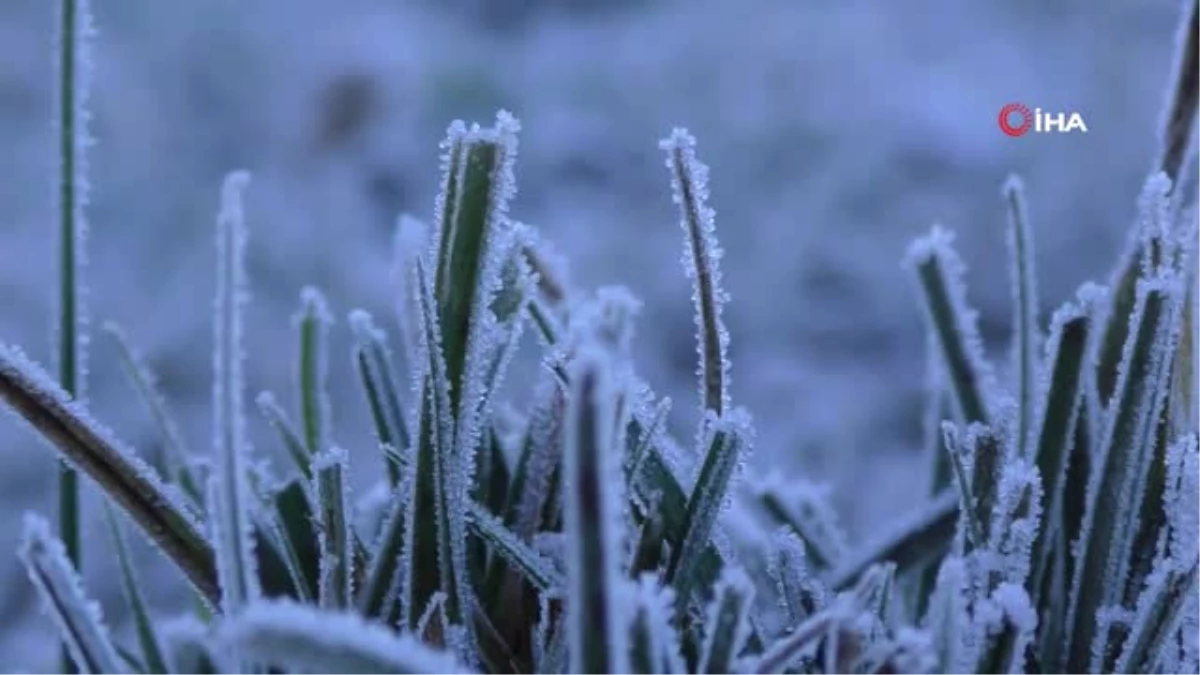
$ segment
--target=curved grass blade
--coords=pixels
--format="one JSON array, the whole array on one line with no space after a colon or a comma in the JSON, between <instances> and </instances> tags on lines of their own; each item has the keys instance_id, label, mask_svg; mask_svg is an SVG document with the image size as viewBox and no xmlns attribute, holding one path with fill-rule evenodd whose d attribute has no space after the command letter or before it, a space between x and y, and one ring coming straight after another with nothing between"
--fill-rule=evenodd
<instances>
[{"instance_id":1,"label":"curved grass blade","mask_svg":"<svg viewBox=\"0 0 1200 675\"><path fill-rule=\"evenodd\" d=\"M43 370L14 348L0 343L0 398L35 429L67 460L94 480L143 530L148 537L177 565L192 584L206 599L215 604L220 595L213 552L196 517L182 504L182 497L172 492L140 458L89 417L84 408L70 399Z\"/></svg>"},{"instance_id":2,"label":"curved grass blade","mask_svg":"<svg viewBox=\"0 0 1200 675\"><path fill-rule=\"evenodd\" d=\"M250 661L293 671L340 673L464 673L464 668L449 653L435 650L407 635L399 635L381 624L366 621L357 614L317 610L313 607L287 602L258 601L248 606L239 614L223 621L217 632L216 642L223 650L238 653Z\"/></svg>"},{"instance_id":3,"label":"curved grass blade","mask_svg":"<svg viewBox=\"0 0 1200 675\"><path fill-rule=\"evenodd\" d=\"M80 577L68 559L62 542L52 535L48 523L38 515L25 514L22 542L19 553L28 573L56 624L69 656L80 671L88 673L119 673L123 671L119 657L102 618L99 605L86 596Z\"/></svg>"},{"instance_id":4,"label":"curved grass blade","mask_svg":"<svg viewBox=\"0 0 1200 675\"><path fill-rule=\"evenodd\" d=\"M491 551L507 562L511 569L518 570L537 589L544 592L554 591L563 588L563 581L559 572L551 561L525 543L513 532L504 526L502 522L478 504L473 503L468 506L466 513L466 525L470 533L487 543Z\"/></svg>"},{"instance_id":5,"label":"curved grass blade","mask_svg":"<svg viewBox=\"0 0 1200 675\"><path fill-rule=\"evenodd\" d=\"M108 525L116 554L122 585L128 606L132 615L143 662L145 669L152 673L164 673L168 672L165 658L157 631L150 617L134 572L130 555L116 515L108 504L105 504L105 519Z\"/></svg>"}]
</instances>

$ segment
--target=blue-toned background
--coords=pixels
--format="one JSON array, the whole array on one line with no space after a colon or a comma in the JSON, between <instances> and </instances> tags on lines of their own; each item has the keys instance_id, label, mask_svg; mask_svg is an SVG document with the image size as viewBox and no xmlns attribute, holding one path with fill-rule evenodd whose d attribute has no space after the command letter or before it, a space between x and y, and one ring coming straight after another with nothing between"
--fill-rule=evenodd
<instances>
[{"instance_id":1,"label":"blue-toned background","mask_svg":"<svg viewBox=\"0 0 1200 675\"><path fill-rule=\"evenodd\" d=\"M1134 214L1134 200L1151 161L1179 4L1172 1L1025 0L965 3L942 0L562 0L94 0L100 32L96 52L91 288L93 316L122 322L157 370L194 451L208 450L213 221L222 173L242 166L254 172L247 205L252 233L249 391L288 392L292 348L289 321L304 282L321 285L339 317L333 355L337 440L358 454L362 477L378 474L362 403L350 375L344 315L357 306L390 320L389 241L396 214L431 215L437 176L437 142L453 117L486 122L503 106L523 120L515 216L538 226L571 261L572 278L583 286L625 282L645 301L635 354L644 377L676 400L671 429L689 439L697 417L690 291L679 261L683 244L656 141L677 124L692 129L711 171L730 305L734 399L754 412L760 432L755 468L776 467L833 483L845 522L855 537L924 496L920 422L925 352L918 303L900 263L907 241L938 221L957 231L992 356L1005 362L1009 306L1000 186L1008 171L1019 171L1029 184L1044 311L1061 302L1086 278L1105 278ZM0 340L22 344L38 359L48 359L52 279L52 1L2 0L0 15ZM55 649L13 552L22 510L53 508L53 456L8 416L0 416L0 666L52 668ZM96 340L90 388L94 411L146 454L158 451L150 421L116 370L110 343ZM997 110L1010 101L1084 114L1090 133L1007 138L996 127ZM106 537L92 507L86 565L89 583L117 625L126 630ZM145 556L153 606L168 612L187 600L177 577L154 556ZM251 417L261 450L276 452L257 417Z\"/></svg>"}]
</instances>

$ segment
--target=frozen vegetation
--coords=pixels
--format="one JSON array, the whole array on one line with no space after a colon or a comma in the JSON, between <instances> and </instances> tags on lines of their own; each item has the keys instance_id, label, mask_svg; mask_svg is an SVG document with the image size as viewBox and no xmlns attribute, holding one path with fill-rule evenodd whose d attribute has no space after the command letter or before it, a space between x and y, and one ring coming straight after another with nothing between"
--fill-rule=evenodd
<instances>
[{"instance_id":1,"label":"frozen vegetation","mask_svg":"<svg viewBox=\"0 0 1200 675\"><path fill-rule=\"evenodd\" d=\"M266 1L250 12L221 1L203 10L60 0L55 42L28 41L58 58L47 91L54 143L15 143L12 157L47 155L53 209L3 245L0 309L0 402L16 423L4 425L6 484L44 475L45 496L13 489L0 511L15 557L1 597L4 668L129 672L1189 672L1200 671L1200 476L1195 139L1200 82L1197 0L1184 1L1174 52L1144 72L1170 72L1158 130L1141 134L1152 168L1126 200L1088 191L1088 209L1039 203L1072 194L1060 170L1127 155L1094 147L1116 115L1086 108L1093 136L1021 138L1073 156L1066 164L1030 153L1025 177L987 184L987 209L938 202L965 178L924 166L940 153L975 167L997 162L974 123L1001 139L993 112L959 102L953 73L914 69L951 87L923 104L931 130L892 129L929 153L906 169L830 156L827 141L762 101L798 75L756 70L739 49L712 56L693 46L726 22L754 29L732 4L706 3L703 21L670 2L580 3L574 15L540 2L455 3L457 20L413 4L400 20L365 1L345 4L363 22L316 51L338 55L382 28L403 26L412 44L378 48L341 72L268 53L229 55L236 47L305 41L279 35ZM165 107L133 147L93 147L146 101L103 67L128 41L91 27L130 29L188 15L223 30L198 41L231 68L263 68L201 84L186 124ZM844 51L885 34L883 7L786 8L761 0L757 21L807 26L811 48L765 29L754 54L823 82L810 63L772 56L771 48L838 55L863 78L894 77ZM244 119L220 106L255 94L252 82L283 62L328 78L314 121L274 102L275 118ZM882 187L922 201L903 216L954 215L996 222L996 237L936 224L906 246L909 231L863 224L893 215L861 196L879 175L906 170L935 186ZM913 115L862 112L882 102L861 90L850 107L824 109L800 88L793 95L860 142L854 153L897 152L870 123ZM729 218L787 223L799 214L785 178L812 155L829 175L804 179L820 213L867 229L753 229ZM185 158L215 225L196 237L191 197L156 194L174 164L139 157L164 151ZM688 129L656 127L661 142L621 145L646 113L628 99L664 98L649 110L714 132L716 161ZM605 65L581 55L568 74L550 66L575 43L637 50ZM468 34L482 35L514 62L507 75L486 74ZM0 31L47 18L40 2L0 9ZM730 69L737 84L715 101L696 94L709 68ZM494 119L446 127L435 165L429 115ZM52 349L43 359L28 317L52 315ZM406 76L399 91L381 87L373 68L387 66ZM640 66L675 76L666 94L637 73ZM331 10L300 2L293 30ZM111 171L126 192L92 201ZM1112 224L1107 234L1073 232L1091 216ZM1080 242L1113 238L1108 263ZM1058 255L1095 267L1071 279ZM986 34L981 16L941 16ZM220 144L262 136L262 153ZM537 81L549 101L510 94ZM433 53L450 42L464 44L460 61ZM788 274L813 268L792 298ZM409 193L428 183L432 210ZM816 33L833 28L848 48ZM8 190L18 215L27 197ZM1112 8L1091 18L1120 23ZM627 275L629 287L596 282Z\"/></svg>"}]
</instances>

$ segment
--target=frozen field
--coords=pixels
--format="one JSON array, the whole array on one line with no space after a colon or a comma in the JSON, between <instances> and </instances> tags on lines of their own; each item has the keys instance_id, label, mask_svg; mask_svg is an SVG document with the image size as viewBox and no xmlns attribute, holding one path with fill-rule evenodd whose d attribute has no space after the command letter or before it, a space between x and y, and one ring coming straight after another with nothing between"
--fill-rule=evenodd
<instances>
[{"instance_id":1,"label":"frozen field","mask_svg":"<svg viewBox=\"0 0 1200 675\"><path fill-rule=\"evenodd\" d=\"M678 124L694 132L711 173L728 290L735 400L753 411L760 434L754 465L830 481L853 534L924 497L920 420L925 353L917 298L900 263L907 242L937 221L957 231L990 353L1003 363L1008 341L1009 307L1000 186L1008 172L1020 172L1029 187L1044 310L1062 302L1082 280L1108 275L1151 158L1179 3L1060 0L993 2L822 0L282 0L182 2L95 1L98 17L90 257L93 319L121 322L155 367L194 451L207 449L214 219L221 176L231 168L249 168L250 272L255 289L250 324L250 391L289 392L292 346L289 320L305 282L324 288L340 320L334 335L335 436L375 471L364 406L351 378L344 316L356 306L388 318L395 300L388 276L391 231L399 212L430 217L438 175L437 144L451 119L490 122L497 107L509 109L523 122L515 216L538 227L571 262L571 279L582 287L623 282L645 301L635 350L642 376L676 401L670 427L689 439L696 420L693 322L678 225L657 141ZM53 1L3 0L0 11L0 340L24 345L38 359L48 358L53 269L50 197ZM53 509L53 456L8 416L0 416L0 655L22 650L30 668L52 668L54 647L12 551L22 511ZM96 339L89 388L94 412L144 453L157 452L152 425L116 369L111 343ZM1012 101L1085 116L1088 134L1004 136L995 122L998 109ZM107 607L119 607L105 532L95 518L86 554L91 587ZM151 601L164 612L184 601L171 574L150 555L147 570L165 582ZM253 431L261 446L275 448L256 417Z\"/></svg>"}]
</instances>

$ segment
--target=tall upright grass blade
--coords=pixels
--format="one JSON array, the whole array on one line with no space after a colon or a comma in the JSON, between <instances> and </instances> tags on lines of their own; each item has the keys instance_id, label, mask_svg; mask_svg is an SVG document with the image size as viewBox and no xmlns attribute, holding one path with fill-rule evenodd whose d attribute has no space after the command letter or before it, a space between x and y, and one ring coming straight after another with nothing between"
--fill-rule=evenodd
<instances>
[{"instance_id":1,"label":"tall upright grass blade","mask_svg":"<svg viewBox=\"0 0 1200 675\"><path fill-rule=\"evenodd\" d=\"M1176 561L1163 561L1159 569L1152 573L1136 605L1135 618L1113 672L1134 673L1156 672L1155 668L1168 646L1168 641L1178 628L1189 600L1195 600L1197 582L1198 562L1194 557L1189 565Z\"/></svg>"},{"instance_id":2,"label":"tall upright grass blade","mask_svg":"<svg viewBox=\"0 0 1200 675\"><path fill-rule=\"evenodd\" d=\"M1041 333L1038 324L1039 309L1034 258L1034 245L1023 181L1013 174L1005 183L1003 192L1008 208L1008 239L1014 306L1014 351L1017 375L1017 456L1024 457L1030 453L1033 417L1038 406L1036 380Z\"/></svg>"},{"instance_id":3,"label":"tall upright grass blade","mask_svg":"<svg viewBox=\"0 0 1200 675\"><path fill-rule=\"evenodd\" d=\"M564 438L565 482L563 494L567 543L567 606L571 672L584 673L628 672L628 657L622 608L622 578L618 553L622 548L622 524L619 468L615 462L611 428L613 397L607 360L593 349L580 351L574 365Z\"/></svg>"},{"instance_id":4,"label":"tall upright grass blade","mask_svg":"<svg viewBox=\"0 0 1200 675\"><path fill-rule=\"evenodd\" d=\"M151 673L168 673L166 662L157 629L151 619L133 568L132 560L116 515L106 503L105 508L105 519L108 525L117 559L121 579L121 583L130 612L131 612L144 666Z\"/></svg>"},{"instance_id":5,"label":"tall upright grass blade","mask_svg":"<svg viewBox=\"0 0 1200 675\"><path fill-rule=\"evenodd\" d=\"M314 287L305 287L301 292L301 310L294 320L299 337L297 379L299 395L300 418L303 424L305 445L311 456L330 449L330 403L327 388L328 364L328 333L333 321L323 294Z\"/></svg>"},{"instance_id":6,"label":"tall upright grass blade","mask_svg":"<svg viewBox=\"0 0 1200 675\"><path fill-rule=\"evenodd\" d=\"M735 662L752 632L749 616L755 593L753 584L745 573L735 568L730 568L724 571L714 591L714 596L707 609L706 636L697 669L697 673L712 674L735 672Z\"/></svg>"},{"instance_id":7,"label":"tall upright grass blade","mask_svg":"<svg viewBox=\"0 0 1200 675\"><path fill-rule=\"evenodd\" d=\"M257 601L238 615L224 620L218 628L215 642L223 650L235 652L254 662L298 672L363 673L462 673L467 671L451 654L430 648L409 635L398 635L383 625L365 620L353 613L321 611L311 607L288 602Z\"/></svg>"},{"instance_id":8,"label":"tall upright grass blade","mask_svg":"<svg viewBox=\"0 0 1200 675\"><path fill-rule=\"evenodd\" d=\"M723 416L729 404L729 333L721 318L722 307L729 299L721 284L719 261L723 254L716 236L713 209L708 206L708 167L697 159L695 150L696 140L685 129L677 128L659 145L667 154L667 166L671 174L674 202L679 206L686 244L685 270L693 285L693 299L697 332L702 410L711 412L718 418Z\"/></svg>"},{"instance_id":9,"label":"tall upright grass blade","mask_svg":"<svg viewBox=\"0 0 1200 675\"><path fill-rule=\"evenodd\" d=\"M215 604L220 595L213 552L195 515L184 505L182 496L165 486L155 472L107 430L91 419L83 407L62 390L44 370L27 359L20 351L0 343L0 398L44 437L63 459L85 473L139 525L145 533L181 570L193 586L209 601Z\"/></svg>"},{"instance_id":10,"label":"tall upright grass blade","mask_svg":"<svg viewBox=\"0 0 1200 675\"><path fill-rule=\"evenodd\" d=\"M62 543L51 534L48 523L38 515L26 514L24 524L20 555L29 576L58 627L70 658L81 673L122 673L124 669L107 629L104 625L99 605L86 596L78 571L71 565Z\"/></svg>"},{"instance_id":11,"label":"tall upright grass blade","mask_svg":"<svg viewBox=\"0 0 1200 675\"><path fill-rule=\"evenodd\" d=\"M387 500L392 505L384 520L383 526L371 556L362 587L357 593L357 608L366 617L390 616L395 610L395 605L405 585L408 572L407 567L414 564L407 552L407 543L410 484L402 483Z\"/></svg>"},{"instance_id":12,"label":"tall upright grass blade","mask_svg":"<svg viewBox=\"0 0 1200 675\"><path fill-rule=\"evenodd\" d=\"M1192 147L1197 110L1200 106L1200 16L1200 3L1195 0L1184 0L1169 93L1160 130L1160 153L1157 167L1174 183L1178 181Z\"/></svg>"},{"instance_id":13,"label":"tall upright grass blade","mask_svg":"<svg viewBox=\"0 0 1200 675\"><path fill-rule=\"evenodd\" d=\"M1153 454L1156 420L1161 412L1177 330L1179 284L1172 275L1165 273L1155 278L1138 280L1136 300L1114 394L1093 466L1071 595L1068 669L1087 669L1099 629L1097 611L1121 601L1129 568L1138 509L1144 492L1146 453Z\"/></svg>"},{"instance_id":14,"label":"tall upright grass blade","mask_svg":"<svg viewBox=\"0 0 1200 675\"><path fill-rule=\"evenodd\" d=\"M248 480L250 453L242 401L244 392L243 307L249 296L245 276L245 250L247 234L243 211L242 194L250 179L248 172L236 171L226 176L221 193L221 206L217 221L217 293L214 305L215 323L214 350L213 421L215 473L210 478L210 524L221 584L223 612L231 614L260 594L253 543L252 502Z\"/></svg>"}]
</instances>

